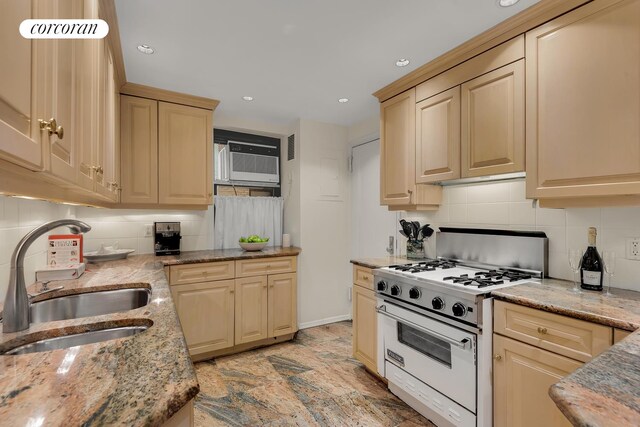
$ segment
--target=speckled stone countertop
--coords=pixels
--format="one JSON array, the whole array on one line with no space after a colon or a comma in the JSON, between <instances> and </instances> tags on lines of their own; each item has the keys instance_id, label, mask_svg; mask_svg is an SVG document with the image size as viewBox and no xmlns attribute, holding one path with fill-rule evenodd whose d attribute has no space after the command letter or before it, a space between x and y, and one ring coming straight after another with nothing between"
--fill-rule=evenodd
<instances>
[{"instance_id":1,"label":"speckled stone countertop","mask_svg":"<svg viewBox=\"0 0 640 427\"><path fill-rule=\"evenodd\" d=\"M151 326L145 331L131 337L65 349L12 356L0 356L0 424L18 426L126 425L131 426L161 425L199 393L199 387L163 269L167 265L237 259L292 255L299 253L299 248L265 250L258 253L235 251L208 251L186 252L178 256L156 257L152 255L131 256L127 259L100 264L88 264L86 273L77 280L50 282L50 287L65 285L63 290L37 297L34 301L83 292L132 287L151 288L151 302L146 306L126 312L78 319L33 324L24 332L0 334L0 352L39 339L111 327L141 325ZM34 291L33 284L28 290Z\"/></svg>"},{"instance_id":2,"label":"speckled stone countertop","mask_svg":"<svg viewBox=\"0 0 640 427\"><path fill-rule=\"evenodd\" d=\"M640 329L618 343L551 387L549 394L559 408L574 426L640 426ZM549 279L540 284L522 285L501 289L491 294L498 299L626 330L633 331L640 328L640 293L632 291L613 289L610 296L597 292L584 291L577 293L572 290L573 284L557 280Z\"/></svg>"},{"instance_id":3,"label":"speckled stone countertop","mask_svg":"<svg viewBox=\"0 0 640 427\"><path fill-rule=\"evenodd\" d=\"M352 264L361 266L373 269L385 267L396 264L403 264L411 262L419 262L419 260L410 260L404 257L386 256L388 257L370 258L363 258L353 259L350 261Z\"/></svg>"}]
</instances>

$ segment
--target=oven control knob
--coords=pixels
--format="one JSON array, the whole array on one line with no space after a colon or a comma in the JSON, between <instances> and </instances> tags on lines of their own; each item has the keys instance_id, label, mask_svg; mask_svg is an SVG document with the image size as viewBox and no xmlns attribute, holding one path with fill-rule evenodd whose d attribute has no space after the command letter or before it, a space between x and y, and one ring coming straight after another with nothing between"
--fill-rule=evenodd
<instances>
[{"instance_id":1,"label":"oven control knob","mask_svg":"<svg viewBox=\"0 0 640 427\"><path fill-rule=\"evenodd\" d=\"M439 297L435 297L432 301L432 308L436 310L441 310L443 309L445 305L443 300Z\"/></svg>"},{"instance_id":2,"label":"oven control knob","mask_svg":"<svg viewBox=\"0 0 640 427\"><path fill-rule=\"evenodd\" d=\"M419 299L421 295L421 293L419 289L415 287L412 287L409 292L409 297L412 299Z\"/></svg>"},{"instance_id":3,"label":"oven control knob","mask_svg":"<svg viewBox=\"0 0 640 427\"><path fill-rule=\"evenodd\" d=\"M399 296L401 293L401 288L397 285L393 285L391 288L391 295L395 296Z\"/></svg>"},{"instance_id":4,"label":"oven control knob","mask_svg":"<svg viewBox=\"0 0 640 427\"><path fill-rule=\"evenodd\" d=\"M457 302L452 307L452 311L455 317L462 317L466 315L467 310L464 304Z\"/></svg>"},{"instance_id":5,"label":"oven control knob","mask_svg":"<svg viewBox=\"0 0 640 427\"><path fill-rule=\"evenodd\" d=\"M377 283L377 287L378 291L386 291L388 287L387 283L386 282L381 280Z\"/></svg>"}]
</instances>

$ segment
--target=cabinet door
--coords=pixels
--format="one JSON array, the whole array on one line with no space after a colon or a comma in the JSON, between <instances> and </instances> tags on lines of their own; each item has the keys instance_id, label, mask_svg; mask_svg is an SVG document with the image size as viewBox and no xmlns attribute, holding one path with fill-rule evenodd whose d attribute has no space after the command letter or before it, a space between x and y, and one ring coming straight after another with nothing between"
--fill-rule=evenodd
<instances>
[{"instance_id":1,"label":"cabinet door","mask_svg":"<svg viewBox=\"0 0 640 427\"><path fill-rule=\"evenodd\" d=\"M159 202L167 204L212 204L213 168L212 111L188 106L159 102L159 167L160 173L159 180Z\"/></svg>"},{"instance_id":2,"label":"cabinet door","mask_svg":"<svg viewBox=\"0 0 640 427\"><path fill-rule=\"evenodd\" d=\"M381 122L381 128L380 132L381 138L380 146L381 154L380 158L381 166L381 194L380 201L381 205L408 205L412 203L412 194L415 190L415 89L411 89L382 103L380 108Z\"/></svg>"},{"instance_id":3,"label":"cabinet door","mask_svg":"<svg viewBox=\"0 0 640 427\"><path fill-rule=\"evenodd\" d=\"M494 426L499 427L508 427L512 426L527 427L534 427L543 426L548 427L571 426L571 424L558 409L548 394L549 388L561 379L580 367L583 363L495 334L493 336L494 352Z\"/></svg>"},{"instance_id":4,"label":"cabinet door","mask_svg":"<svg viewBox=\"0 0 640 427\"><path fill-rule=\"evenodd\" d=\"M462 84L462 138L461 161L463 178L524 171L525 163L525 134L524 123L525 117L524 104L524 60L520 60Z\"/></svg>"},{"instance_id":5,"label":"cabinet door","mask_svg":"<svg viewBox=\"0 0 640 427\"><path fill-rule=\"evenodd\" d=\"M122 95L120 99L121 134L120 138L121 148L121 178L122 184L121 203L158 204L158 116L158 102L154 100Z\"/></svg>"},{"instance_id":6,"label":"cabinet door","mask_svg":"<svg viewBox=\"0 0 640 427\"><path fill-rule=\"evenodd\" d=\"M116 132L116 101L118 97L115 78L115 71L112 53L107 42L101 39L100 60L98 87L99 91L98 104L99 137L97 141L96 160L98 167L96 175L96 192L114 201L118 200L118 158L119 154L118 140Z\"/></svg>"},{"instance_id":7,"label":"cabinet door","mask_svg":"<svg viewBox=\"0 0 640 427\"><path fill-rule=\"evenodd\" d=\"M416 155L415 162L417 183L427 183L460 178L460 87L458 86L422 101L416 104Z\"/></svg>"},{"instance_id":8,"label":"cabinet door","mask_svg":"<svg viewBox=\"0 0 640 427\"><path fill-rule=\"evenodd\" d=\"M236 291L235 302L235 345L264 339L268 337L268 317L267 313L268 307L268 283L267 276L256 276L247 278L235 279L235 287Z\"/></svg>"},{"instance_id":9,"label":"cabinet door","mask_svg":"<svg viewBox=\"0 0 640 427\"><path fill-rule=\"evenodd\" d=\"M373 372L377 372L377 321L375 292L354 284L353 289L352 307L353 327L353 353L354 357L364 364L367 368Z\"/></svg>"},{"instance_id":10,"label":"cabinet door","mask_svg":"<svg viewBox=\"0 0 640 427\"><path fill-rule=\"evenodd\" d=\"M552 198L640 194L640 80L640 0L605 0L592 2L526 33L526 85L527 97L526 120L527 144L527 196L534 198Z\"/></svg>"},{"instance_id":11,"label":"cabinet door","mask_svg":"<svg viewBox=\"0 0 640 427\"><path fill-rule=\"evenodd\" d=\"M190 354L195 355L234 346L234 289L235 285L233 280L220 281L170 286L173 299L181 324Z\"/></svg>"},{"instance_id":12,"label":"cabinet door","mask_svg":"<svg viewBox=\"0 0 640 427\"><path fill-rule=\"evenodd\" d=\"M76 104L79 95L76 83L79 77L79 72L84 65L79 62L80 57L79 52L82 48L82 44L72 39L49 39L37 41L38 46L37 59L43 61L44 67L39 66L33 71L37 74L44 74L45 87L37 94L38 112L48 119L54 118L58 126L62 127L63 133L50 134L43 148L45 169L55 176L73 184L77 181L78 149L75 129L79 120ZM56 19L79 19L84 18L84 0L53 0L46 4L47 15ZM42 133L46 136L47 132Z\"/></svg>"},{"instance_id":13,"label":"cabinet door","mask_svg":"<svg viewBox=\"0 0 640 427\"><path fill-rule=\"evenodd\" d=\"M268 276L268 337L275 337L293 333L297 331L297 282L296 273L288 273Z\"/></svg>"},{"instance_id":14,"label":"cabinet door","mask_svg":"<svg viewBox=\"0 0 640 427\"><path fill-rule=\"evenodd\" d=\"M42 166L42 143L41 134L38 128L37 119L44 117L33 116L35 109L32 103L32 95L35 91L33 87L32 70L42 65L32 54L35 45L34 41L23 38L18 31L18 27L23 20L37 17L34 2L22 0L3 0L0 18L0 55L5 61L0 68L0 157L22 165L34 170L40 170Z\"/></svg>"}]
</instances>

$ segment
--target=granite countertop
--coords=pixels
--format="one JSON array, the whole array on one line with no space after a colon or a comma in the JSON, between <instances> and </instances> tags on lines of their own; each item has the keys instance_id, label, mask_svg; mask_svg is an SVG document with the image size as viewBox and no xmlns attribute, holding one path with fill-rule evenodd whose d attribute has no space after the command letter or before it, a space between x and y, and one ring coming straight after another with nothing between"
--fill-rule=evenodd
<instances>
[{"instance_id":1,"label":"granite countertop","mask_svg":"<svg viewBox=\"0 0 640 427\"><path fill-rule=\"evenodd\" d=\"M0 418L3 424L18 426L37 425L158 425L167 420L198 394L199 386L170 293L163 267L168 265L250 258L295 255L301 252L299 248L278 248L255 252L245 252L238 250L184 252L180 255L157 257L150 255L131 256L127 259L99 264L88 264L86 273L77 280L50 282L49 287L63 285L65 289L36 297L34 301L83 292L131 287L151 288L151 302L146 306L126 312L78 319L32 324L28 330L0 335L0 352L42 338L111 327L141 325L150 326L147 330L131 337L65 349L14 356L0 356ZM34 293L34 284L28 289Z\"/></svg>"},{"instance_id":2,"label":"granite countertop","mask_svg":"<svg viewBox=\"0 0 640 427\"><path fill-rule=\"evenodd\" d=\"M386 256L387 257L371 258L363 258L353 259L350 261L352 264L361 266L373 269L385 267L396 264L403 264L411 262L418 262L415 260L410 260L404 257Z\"/></svg>"},{"instance_id":3,"label":"granite countertop","mask_svg":"<svg viewBox=\"0 0 640 427\"><path fill-rule=\"evenodd\" d=\"M609 426L640 425L640 330L638 330L551 387L549 394L559 408L574 426ZM586 291L578 293L573 291L573 284L564 281L545 279L542 284L520 285L502 289L492 292L493 296L499 299L555 313L585 320L630 331L640 329L640 292L617 289L612 289L612 295Z\"/></svg>"}]
</instances>

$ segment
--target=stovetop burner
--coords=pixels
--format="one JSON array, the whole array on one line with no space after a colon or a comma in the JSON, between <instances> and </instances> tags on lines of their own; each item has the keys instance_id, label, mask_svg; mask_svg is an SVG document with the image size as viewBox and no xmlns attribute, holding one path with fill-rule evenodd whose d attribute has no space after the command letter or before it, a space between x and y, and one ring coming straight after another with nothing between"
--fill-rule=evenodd
<instances>
[{"instance_id":1,"label":"stovetop burner","mask_svg":"<svg viewBox=\"0 0 640 427\"><path fill-rule=\"evenodd\" d=\"M519 271L503 269L496 270L482 271L477 272L471 277L467 274L463 274L459 276L454 276L444 277L443 280L447 281L449 280L457 284L461 284L465 286L476 286L477 288L481 288L503 284L506 282L504 281L511 282L522 280L531 279L533 275Z\"/></svg>"},{"instance_id":2,"label":"stovetop burner","mask_svg":"<svg viewBox=\"0 0 640 427\"><path fill-rule=\"evenodd\" d=\"M434 271L439 268L442 269L448 269L456 267L456 263L450 261L440 260L431 260L422 261L417 263L410 263L406 264L394 265L389 266L389 269L395 270L403 272L415 273L431 271Z\"/></svg>"}]
</instances>

